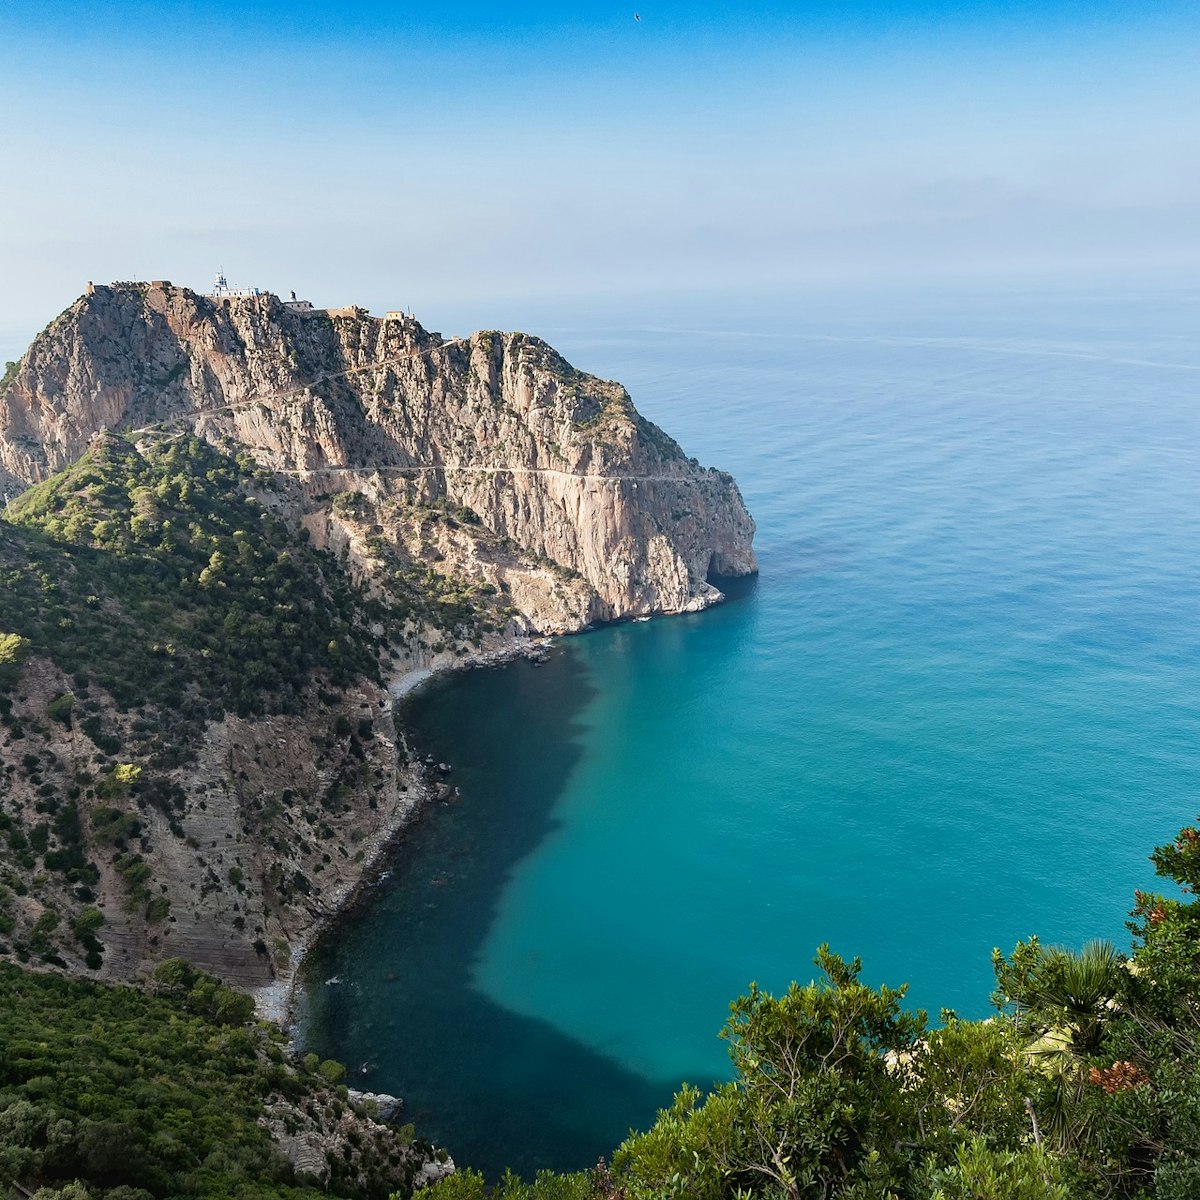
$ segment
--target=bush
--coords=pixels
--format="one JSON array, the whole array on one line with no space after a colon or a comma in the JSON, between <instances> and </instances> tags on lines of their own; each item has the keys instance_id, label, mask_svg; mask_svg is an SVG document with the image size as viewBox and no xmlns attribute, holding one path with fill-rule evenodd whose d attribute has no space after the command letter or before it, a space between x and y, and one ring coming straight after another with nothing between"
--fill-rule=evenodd
<instances>
[{"instance_id":1,"label":"bush","mask_svg":"<svg viewBox=\"0 0 1200 1200\"><path fill-rule=\"evenodd\" d=\"M253 495L258 470L249 462L241 464L189 436L141 452L114 436L93 446L73 467L25 492L3 513L10 530L0 541L0 588L12 632L0 634L0 691L13 684L28 653L45 654L69 674L106 688L122 708L151 708L160 756L227 710L243 715L295 711L313 679L341 688L359 676L379 677L365 598L329 556L314 550L262 507ZM120 745L94 712L81 725L106 755L119 753ZM64 695L52 701L55 719L69 721L73 702Z\"/></svg>"},{"instance_id":2,"label":"bush","mask_svg":"<svg viewBox=\"0 0 1200 1200\"><path fill-rule=\"evenodd\" d=\"M29 639L16 634L0 632L0 689L10 688L15 685L20 676L21 668L31 651L31 643Z\"/></svg>"},{"instance_id":3,"label":"bush","mask_svg":"<svg viewBox=\"0 0 1200 1200\"><path fill-rule=\"evenodd\" d=\"M71 716L75 699L73 694L68 692L58 694L46 707L47 716L69 728L71 727Z\"/></svg>"}]
</instances>

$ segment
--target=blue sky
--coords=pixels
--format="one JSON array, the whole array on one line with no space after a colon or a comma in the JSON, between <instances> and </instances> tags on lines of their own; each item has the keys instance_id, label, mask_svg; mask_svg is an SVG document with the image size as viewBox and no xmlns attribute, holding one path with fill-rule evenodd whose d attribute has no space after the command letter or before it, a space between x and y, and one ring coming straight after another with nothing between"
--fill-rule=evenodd
<instances>
[{"instance_id":1,"label":"blue sky","mask_svg":"<svg viewBox=\"0 0 1200 1200\"><path fill-rule=\"evenodd\" d=\"M475 324L505 324L526 305L675 291L686 293L1010 277L1072 278L1170 271L1191 279L1200 265L1200 151L1197 6L1171 3L720 3L475 4L71 2L8 0L0 8L0 149L0 352L11 350L78 294L87 279L167 277L199 287L222 264L233 282L296 290L320 303L404 304L428 315L478 313Z\"/></svg>"}]
</instances>

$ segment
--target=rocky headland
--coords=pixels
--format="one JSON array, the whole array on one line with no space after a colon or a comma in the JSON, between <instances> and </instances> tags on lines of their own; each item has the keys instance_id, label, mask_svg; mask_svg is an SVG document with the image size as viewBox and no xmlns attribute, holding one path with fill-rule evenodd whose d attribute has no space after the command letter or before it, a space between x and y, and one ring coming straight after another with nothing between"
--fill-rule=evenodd
<instances>
[{"instance_id":1,"label":"rocky headland","mask_svg":"<svg viewBox=\"0 0 1200 1200\"><path fill-rule=\"evenodd\" d=\"M396 697L432 669L522 652L542 637L636 616L694 611L721 600L720 579L754 572L753 523L730 476L692 461L670 437L638 414L623 387L577 371L537 337L495 331L444 339L400 312L379 319L358 308L298 311L271 295L213 298L162 282L93 286L49 325L0 384L0 486L13 498L0 525L0 629L1 715L0 956L112 980L140 978L160 959L178 955L275 1003L309 937L356 890L397 829L443 782L410 754L395 719Z\"/></svg>"},{"instance_id":2,"label":"rocky headland","mask_svg":"<svg viewBox=\"0 0 1200 1200\"><path fill-rule=\"evenodd\" d=\"M164 282L93 287L37 337L5 389L0 414L0 487L34 484L77 460L98 431L193 431L218 445L227 442L252 454L258 464L295 480L312 534L361 560L368 550L358 532L379 524L385 541L410 540L412 507L433 504L470 514L456 536L437 539L452 567L507 589L528 625L541 631L578 629L593 621L698 609L721 598L710 579L754 572L753 525L731 476L690 460L668 435L638 414L623 387L577 371L541 340L518 333L482 332L446 340L401 313L379 319L358 308L293 312L272 295L216 300ZM322 498L355 496L355 524L322 507Z\"/></svg>"}]
</instances>

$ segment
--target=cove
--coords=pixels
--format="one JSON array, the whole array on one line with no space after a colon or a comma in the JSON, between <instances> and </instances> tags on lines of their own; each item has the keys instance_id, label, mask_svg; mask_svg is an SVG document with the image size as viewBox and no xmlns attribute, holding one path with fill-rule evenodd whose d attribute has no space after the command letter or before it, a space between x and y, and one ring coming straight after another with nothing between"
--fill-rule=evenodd
<instances>
[{"instance_id":1,"label":"cove","mask_svg":"<svg viewBox=\"0 0 1200 1200\"><path fill-rule=\"evenodd\" d=\"M304 1046L350 1063L350 1086L402 1095L420 1135L452 1147L459 1160L498 1174L509 1164L526 1172L594 1161L627 1134L629 1120L650 1121L674 1081L650 1081L546 1021L507 1010L474 986L473 967L481 955L514 869L557 829L556 802L581 758L582 714L594 696L582 663L560 650L537 669L527 661L432 680L401 714L418 751L455 764L452 779L462 798L425 810L404 834L394 852L395 864L377 884L363 920L350 913L317 947L304 965L301 1018Z\"/></svg>"},{"instance_id":2,"label":"cove","mask_svg":"<svg viewBox=\"0 0 1200 1200\"><path fill-rule=\"evenodd\" d=\"M719 1030L728 1004L752 979L775 991L809 976L815 946L862 957L869 982L910 983L912 1005L984 1016L991 986L990 950L1031 934L1074 945L1097 935L1123 944L1132 888L1152 884L1148 851L1193 817L1200 774L1200 540L1192 299L1154 295L892 308L875 317L772 313L742 328L638 326L546 332L577 365L624 380L640 409L700 458L734 472L759 525L760 581L708 613L606 629L560 643L547 666L515 665L432 681L405 714L416 747L454 765L461 802L429 811L408 833L370 904L322 942L307 964L302 1044L350 1063L357 1086L404 1095L419 1131L483 1170L587 1167L667 1101L684 1078L703 1087L726 1071Z\"/></svg>"}]
</instances>

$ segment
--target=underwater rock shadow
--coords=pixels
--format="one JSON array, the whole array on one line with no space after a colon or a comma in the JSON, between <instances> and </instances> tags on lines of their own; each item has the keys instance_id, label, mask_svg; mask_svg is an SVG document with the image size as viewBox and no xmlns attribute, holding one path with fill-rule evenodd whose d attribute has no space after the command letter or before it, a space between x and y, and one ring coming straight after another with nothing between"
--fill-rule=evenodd
<instances>
[{"instance_id":1,"label":"underwater rock shadow","mask_svg":"<svg viewBox=\"0 0 1200 1200\"><path fill-rule=\"evenodd\" d=\"M669 1104L681 1080L649 1081L541 1021L508 1011L478 993L467 990L449 993L429 991L421 1004L407 1003L388 1020L374 1019L364 1024L336 998L327 1007L322 1020L355 1032L333 1048L364 1055L350 1085L400 1095L407 1103L401 1120L413 1122L418 1134L448 1148L459 1167L472 1167L495 1179L508 1167L527 1177L542 1169L565 1171L584 1169L609 1156L632 1129L648 1129L659 1109ZM393 1061L384 1050L388 1043L402 1050Z\"/></svg>"},{"instance_id":2,"label":"underwater rock shadow","mask_svg":"<svg viewBox=\"0 0 1200 1200\"><path fill-rule=\"evenodd\" d=\"M414 748L454 767L448 781L463 792L457 801L432 806L407 830L393 851L390 875L358 909L321 940L305 966L301 1026L303 1048L350 1064L350 1085L402 1096L418 1134L446 1147L457 1162L497 1176L507 1165L526 1175L541 1169L585 1169L620 1143L631 1127L644 1128L670 1100L680 1081L649 1081L542 1021L506 1010L475 990L471 969L488 937L513 868L558 827L552 812L582 754L580 717L595 695L584 666L572 654L559 652L539 669L525 662L433 681L407 709L406 722ZM535 749L529 731L542 733Z\"/></svg>"}]
</instances>

